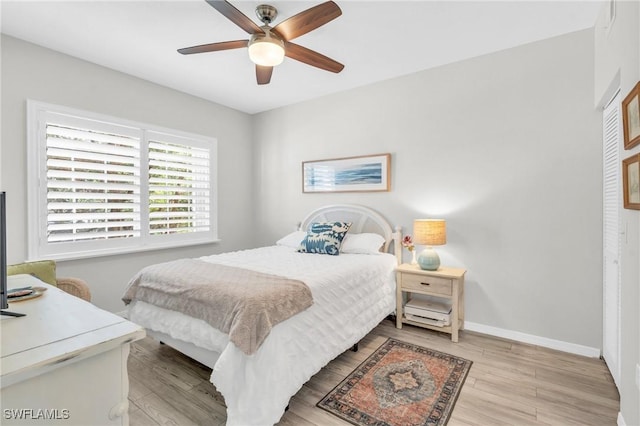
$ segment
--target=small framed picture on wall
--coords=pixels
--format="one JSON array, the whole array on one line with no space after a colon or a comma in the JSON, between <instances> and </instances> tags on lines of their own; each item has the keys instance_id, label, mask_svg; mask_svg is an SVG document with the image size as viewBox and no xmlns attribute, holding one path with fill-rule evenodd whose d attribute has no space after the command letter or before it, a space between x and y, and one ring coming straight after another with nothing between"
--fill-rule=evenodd
<instances>
[{"instance_id":1,"label":"small framed picture on wall","mask_svg":"<svg viewBox=\"0 0 640 426\"><path fill-rule=\"evenodd\" d=\"M640 143L640 83L639 81L622 102L623 123L624 143L624 149L631 149Z\"/></svg>"},{"instance_id":2,"label":"small framed picture on wall","mask_svg":"<svg viewBox=\"0 0 640 426\"><path fill-rule=\"evenodd\" d=\"M640 210L640 154L636 154L624 160L623 161L622 173L623 177L623 194L624 208L629 209Z\"/></svg>"}]
</instances>

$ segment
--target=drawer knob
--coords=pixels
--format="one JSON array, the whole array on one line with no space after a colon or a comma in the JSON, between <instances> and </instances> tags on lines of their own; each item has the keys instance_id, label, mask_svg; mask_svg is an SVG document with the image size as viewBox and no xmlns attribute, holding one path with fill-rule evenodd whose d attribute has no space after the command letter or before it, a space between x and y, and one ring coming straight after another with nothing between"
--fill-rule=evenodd
<instances>
[{"instance_id":1,"label":"drawer knob","mask_svg":"<svg viewBox=\"0 0 640 426\"><path fill-rule=\"evenodd\" d=\"M430 286L431 284L427 282L422 282L419 284L426 286Z\"/></svg>"}]
</instances>

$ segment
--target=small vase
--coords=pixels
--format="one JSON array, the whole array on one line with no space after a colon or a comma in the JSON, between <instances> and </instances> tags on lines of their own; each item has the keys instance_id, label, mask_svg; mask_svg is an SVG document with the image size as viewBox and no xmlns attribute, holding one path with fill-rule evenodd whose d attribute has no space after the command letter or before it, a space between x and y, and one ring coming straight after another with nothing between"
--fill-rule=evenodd
<instances>
[{"instance_id":1,"label":"small vase","mask_svg":"<svg viewBox=\"0 0 640 426\"><path fill-rule=\"evenodd\" d=\"M411 264L413 265L417 265L418 263L416 257L416 252L417 251L413 250L410 252L412 253L412 257Z\"/></svg>"}]
</instances>

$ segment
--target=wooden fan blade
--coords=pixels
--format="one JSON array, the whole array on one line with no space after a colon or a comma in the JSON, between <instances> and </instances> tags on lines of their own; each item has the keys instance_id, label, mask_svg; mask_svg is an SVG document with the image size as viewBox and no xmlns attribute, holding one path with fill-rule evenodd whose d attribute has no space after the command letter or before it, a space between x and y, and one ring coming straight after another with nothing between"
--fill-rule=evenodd
<instances>
[{"instance_id":1,"label":"wooden fan blade","mask_svg":"<svg viewBox=\"0 0 640 426\"><path fill-rule=\"evenodd\" d=\"M262 33L264 32L258 25L228 2L223 0L206 0L207 3L246 32L250 34L258 33Z\"/></svg>"},{"instance_id":2,"label":"wooden fan blade","mask_svg":"<svg viewBox=\"0 0 640 426\"><path fill-rule=\"evenodd\" d=\"M290 42L285 42L285 55L288 57L318 68L336 73L341 72L344 67L344 65L330 58L312 50Z\"/></svg>"},{"instance_id":3,"label":"wooden fan blade","mask_svg":"<svg viewBox=\"0 0 640 426\"><path fill-rule=\"evenodd\" d=\"M328 1L304 11L287 19L274 27L273 30L282 36L283 39L288 41L301 36L323 25L340 16L342 12L338 5L332 1Z\"/></svg>"},{"instance_id":4,"label":"wooden fan blade","mask_svg":"<svg viewBox=\"0 0 640 426\"><path fill-rule=\"evenodd\" d=\"M273 67L269 66L264 66L256 65L256 73L257 83L260 85L264 85L269 83L272 75L273 69Z\"/></svg>"},{"instance_id":5,"label":"wooden fan blade","mask_svg":"<svg viewBox=\"0 0 640 426\"><path fill-rule=\"evenodd\" d=\"M231 41L205 44L196 46L178 49L178 52L185 55L190 54L202 53L234 49L240 48L247 47L249 40L237 40Z\"/></svg>"}]
</instances>

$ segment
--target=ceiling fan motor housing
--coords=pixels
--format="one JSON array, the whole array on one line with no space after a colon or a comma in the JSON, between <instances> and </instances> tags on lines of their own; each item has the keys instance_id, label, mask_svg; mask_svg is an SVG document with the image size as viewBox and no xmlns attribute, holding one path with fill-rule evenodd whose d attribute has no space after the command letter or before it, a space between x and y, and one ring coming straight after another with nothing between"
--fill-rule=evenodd
<instances>
[{"instance_id":1,"label":"ceiling fan motor housing","mask_svg":"<svg viewBox=\"0 0 640 426\"><path fill-rule=\"evenodd\" d=\"M273 22L277 16L278 13L276 8L270 5L263 4L256 7L256 14L262 23L269 24Z\"/></svg>"}]
</instances>

